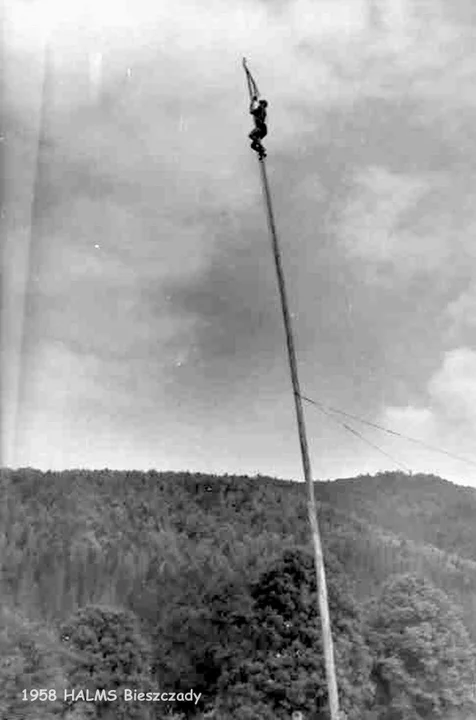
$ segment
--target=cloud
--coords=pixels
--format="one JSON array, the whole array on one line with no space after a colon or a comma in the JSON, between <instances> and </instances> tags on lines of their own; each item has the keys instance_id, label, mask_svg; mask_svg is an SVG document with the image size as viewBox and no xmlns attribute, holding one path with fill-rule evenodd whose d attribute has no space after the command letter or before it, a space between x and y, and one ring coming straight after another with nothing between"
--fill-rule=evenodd
<instances>
[{"instance_id":1,"label":"cloud","mask_svg":"<svg viewBox=\"0 0 476 720\"><path fill-rule=\"evenodd\" d=\"M8 244L16 250L9 267L10 303L2 318L2 338L18 341L23 292L28 333L24 350L23 399L36 421L26 427L38 453L45 444L45 426L80 460L81 440L68 443L61 422L72 436L102 444L95 458L109 458L115 433L135 458L153 457L158 422L166 442L177 444L176 463L190 456L186 447L221 439L230 416L255 437L264 437L269 413L287 438L291 422L279 420L288 384L282 325L256 165L248 147L249 117L241 59L244 54L270 103L269 168L303 377L310 391L324 387L329 400L361 412L387 401L390 421L436 438L445 415L426 385L449 342L441 328L458 321L469 339L469 300L463 300L474 256L473 50L457 9L440 2L325 0L262 2L258 0L155 2L97 0L85 3L17 0L8 5L5 121L9 151ZM264 386L271 400L268 414L259 408ZM472 343L454 334L450 347ZM182 403L180 422L174 419L179 397ZM261 415L264 423L252 425L250 415ZM269 432L270 457L277 439ZM51 411L41 405L46 391Z\"/></svg>"},{"instance_id":2,"label":"cloud","mask_svg":"<svg viewBox=\"0 0 476 720\"><path fill-rule=\"evenodd\" d=\"M369 166L355 169L347 196L341 204L342 210L336 222L336 233L348 256L360 262L367 282L388 285L397 282L405 283L415 278L439 280L441 286L457 280L460 285L467 273L468 263L473 261L475 250L472 240L476 217L469 200L473 190L473 183L465 171L455 176L450 168L408 173L402 168L390 169L393 159L391 153L386 158L390 166ZM416 163L425 159L426 150L415 146L413 156ZM445 153L444 140L440 146Z\"/></svg>"},{"instance_id":3,"label":"cloud","mask_svg":"<svg viewBox=\"0 0 476 720\"><path fill-rule=\"evenodd\" d=\"M470 460L474 466L476 462L474 451L474 435L476 428L476 351L466 347L460 347L448 351L444 354L441 365L433 374L427 384L427 402L418 406L389 406L381 413L379 420L383 425L406 436L425 443L434 449L422 446L418 447L402 440L392 444L404 459L410 460L413 470L426 472L432 465L435 472L445 477L461 482L464 477L473 483L475 474L470 464L460 461L456 456Z\"/></svg>"},{"instance_id":4,"label":"cloud","mask_svg":"<svg viewBox=\"0 0 476 720\"><path fill-rule=\"evenodd\" d=\"M432 375L427 383L427 404L418 407L409 405L404 407L387 407L382 417L387 423L411 435L414 431L425 437L440 440L446 435L453 436L455 432L459 433L462 428L465 433L473 432L476 421L476 351L466 347L460 347L445 352L440 366Z\"/></svg>"},{"instance_id":5,"label":"cloud","mask_svg":"<svg viewBox=\"0 0 476 720\"><path fill-rule=\"evenodd\" d=\"M91 100L91 67L97 87L97 57L101 55L101 76L105 92L132 84L139 89L143 113L151 100L157 105L180 95L186 100L213 96L216 102L222 96L229 107L242 101L245 88L240 62L243 55L248 56L259 77L266 78L266 90L276 101L276 141L285 143L290 133L295 134L297 108L314 108L331 104L349 104L357 97L381 86L383 78L392 72L406 75L415 69L407 66L416 47L421 51L413 63L422 65L421 48L432 46L411 34L413 11L407 3L387 2L376 12L382 20L378 33L372 28L370 2L350 0L297 0L279 5L242 0L224 4L219 0L209 0L205 3L187 0L175 4L138 0L133 4L103 0L79 4L54 0L9 4L8 50L37 68L43 64L45 42L50 46L49 61L62 82L62 93L56 104L67 113L73 107ZM392 47L392 39L408 35L410 43L403 46ZM403 68L394 67L396 55L406 60ZM423 19L428 22L428 11Z\"/></svg>"},{"instance_id":6,"label":"cloud","mask_svg":"<svg viewBox=\"0 0 476 720\"><path fill-rule=\"evenodd\" d=\"M471 342L473 345L476 340L476 317L474 311L476 304L476 285L471 282L448 305L446 309L446 320L449 326L447 330L447 336L450 342Z\"/></svg>"},{"instance_id":7,"label":"cloud","mask_svg":"<svg viewBox=\"0 0 476 720\"><path fill-rule=\"evenodd\" d=\"M421 408L409 405L405 407L394 407L390 406L386 408L382 417L383 423L392 428L396 428L405 429L406 434L416 436L422 439L430 437L435 428L435 419L433 411L428 408Z\"/></svg>"},{"instance_id":8,"label":"cloud","mask_svg":"<svg viewBox=\"0 0 476 720\"><path fill-rule=\"evenodd\" d=\"M412 274L419 271L427 272L433 270L422 262L428 250L412 232L405 229L405 220L418 204L431 190L432 178L393 173L382 167L369 167L357 174L354 180L354 186L341 217L338 233L348 253L367 263L367 276L370 270L378 280L379 272L387 270ZM438 257L437 264L442 260Z\"/></svg>"},{"instance_id":9,"label":"cloud","mask_svg":"<svg viewBox=\"0 0 476 720\"><path fill-rule=\"evenodd\" d=\"M476 351L469 348L457 348L446 352L441 368L431 379L428 387L430 395L447 421L468 426L474 430L476 426Z\"/></svg>"}]
</instances>

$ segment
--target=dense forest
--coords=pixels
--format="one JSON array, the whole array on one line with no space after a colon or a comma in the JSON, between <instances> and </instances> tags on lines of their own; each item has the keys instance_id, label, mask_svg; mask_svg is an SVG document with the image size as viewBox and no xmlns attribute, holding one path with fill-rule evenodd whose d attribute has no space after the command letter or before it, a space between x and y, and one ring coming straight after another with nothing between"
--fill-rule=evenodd
<instances>
[{"instance_id":1,"label":"dense forest","mask_svg":"<svg viewBox=\"0 0 476 720\"><path fill-rule=\"evenodd\" d=\"M265 477L211 476L191 473L91 471L45 472L23 469L0 472L0 593L0 720L107 719L153 720L167 718L231 720L285 719L300 710L306 720L328 719L327 699L304 485ZM476 711L476 490L457 486L433 476L387 473L315 484L324 549L341 708L347 720L474 720ZM150 699L133 696L132 690L150 694Z\"/></svg>"}]
</instances>

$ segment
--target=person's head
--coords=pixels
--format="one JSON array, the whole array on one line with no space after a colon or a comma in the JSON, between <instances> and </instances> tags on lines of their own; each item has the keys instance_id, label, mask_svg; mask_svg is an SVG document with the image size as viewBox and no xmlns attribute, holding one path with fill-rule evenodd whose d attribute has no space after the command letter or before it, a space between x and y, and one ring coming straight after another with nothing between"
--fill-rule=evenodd
<instances>
[{"instance_id":1,"label":"person's head","mask_svg":"<svg viewBox=\"0 0 476 720\"><path fill-rule=\"evenodd\" d=\"M259 101L259 103L262 107L266 108L268 104L266 100L263 99Z\"/></svg>"}]
</instances>

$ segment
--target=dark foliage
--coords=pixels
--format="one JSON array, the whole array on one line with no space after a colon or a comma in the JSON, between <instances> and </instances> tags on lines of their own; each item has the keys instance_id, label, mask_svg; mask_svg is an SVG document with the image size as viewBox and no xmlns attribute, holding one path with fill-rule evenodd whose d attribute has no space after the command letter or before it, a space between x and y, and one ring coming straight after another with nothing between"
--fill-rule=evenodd
<instances>
[{"instance_id":1,"label":"dark foliage","mask_svg":"<svg viewBox=\"0 0 476 720\"><path fill-rule=\"evenodd\" d=\"M412 575L402 575L391 579L385 584L378 600L370 605L368 623L369 640L374 660L373 674L378 690L377 703L381 720L393 720L446 719L453 713L474 710L472 687L475 676L474 651L465 628L457 610L444 594L423 578Z\"/></svg>"},{"instance_id":2,"label":"dark foliage","mask_svg":"<svg viewBox=\"0 0 476 720\"><path fill-rule=\"evenodd\" d=\"M97 627L88 607L121 608L133 621L132 637L145 639L151 644L153 686L179 691L194 690L203 694L198 705L175 705L175 711L191 717L223 703L226 683L245 698L241 707L234 706L232 717L265 717L300 704L307 709L313 692L325 703L319 629L310 561L305 486L263 477L221 477L188 473L87 471L47 472L23 469L0 471L0 589L5 607L0 652L10 660L0 663L0 686L9 687L8 717L16 717L12 691L22 673L33 682L65 683L85 649L64 646L53 629L73 619ZM368 699L369 684L360 609L380 594L385 583L397 574L418 574L444 593L467 629L472 649L476 639L476 492L433 477L388 473L316 484L320 523L329 577L329 590L343 703L352 717L351 702L361 709ZM121 660L114 669L100 653L101 643L97 638L96 666L120 682ZM440 674L437 683L451 695L457 693L451 677ZM383 693L374 662L381 650L372 642L373 681ZM473 682L463 671L462 698L472 690ZM410 697L411 712L423 713L415 692ZM415 607L414 588L407 585L408 607ZM161 718L168 708L154 708L154 717ZM35 646L23 643L22 632L29 634ZM386 629L374 627L384 643ZM124 642L112 620L118 645ZM435 614L430 627L440 628Z\"/></svg>"},{"instance_id":3,"label":"dark foliage","mask_svg":"<svg viewBox=\"0 0 476 720\"><path fill-rule=\"evenodd\" d=\"M122 700L124 688L139 688L144 691L151 691L153 687L150 676L151 662L150 649L141 634L138 622L131 613L120 609L97 606L87 606L77 612L60 627L61 640L75 653L76 660L70 669L68 676L70 687L89 691L92 698L98 690L116 691L117 699L107 699L99 698L94 704L97 718L108 717L112 710L116 719L144 720L150 717L150 706L143 703Z\"/></svg>"},{"instance_id":4,"label":"dark foliage","mask_svg":"<svg viewBox=\"0 0 476 720\"><path fill-rule=\"evenodd\" d=\"M327 714L327 694L313 559L307 552L297 549L286 553L270 569L265 571L251 589L254 610L249 617L247 630L223 669L219 684L219 709L232 717L239 717L245 708L261 707L274 718L289 718L293 711L303 711L306 717ZM371 658L363 638L363 626L358 607L353 600L341 566L332 556L328 556L326 565L329 600L341 706L350 720L359 718L372 701L373 689L370 679Z\"/></svg>"}]
</instances>

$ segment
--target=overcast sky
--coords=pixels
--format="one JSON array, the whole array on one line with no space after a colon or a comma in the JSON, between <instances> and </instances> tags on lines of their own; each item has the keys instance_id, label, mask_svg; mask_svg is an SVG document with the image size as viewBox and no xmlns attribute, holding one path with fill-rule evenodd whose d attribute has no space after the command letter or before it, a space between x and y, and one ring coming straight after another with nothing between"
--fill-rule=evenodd
<instances>
[{"instance_id":1,"label":"overcast sky","mask_svg":"<svg viewBox=\"0 0 476 720\"><path fill-rule=\"evenodd\" d=\"M6 0L1 148L5 167L2 272L2 464L43 468L94 467L257 473L300 479L302 475L276 280L261 194L259 168L246 136L251 128L242 58L246 56L262 93L269 101L268 169L295 327L302 391L311 398L476 461L476 143L476 11L473 0L119 0ZM394 459L383 455L312 406L305 407L314 475L321 480L405 466L476 486L476 467L340 417Z\"/></svg>"}]
</instances>

